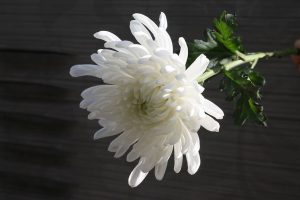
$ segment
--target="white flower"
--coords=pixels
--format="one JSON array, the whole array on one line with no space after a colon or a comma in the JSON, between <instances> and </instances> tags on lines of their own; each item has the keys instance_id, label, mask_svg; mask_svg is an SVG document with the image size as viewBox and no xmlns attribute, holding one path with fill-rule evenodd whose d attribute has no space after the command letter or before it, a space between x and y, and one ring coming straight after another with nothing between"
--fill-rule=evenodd
<instances>
[{"instance_id":1,"label":"white flower","mask_svg":"<svg viewBox=\"0 0 300 200\"><path fill-rule=\"evenodd\" d=\"M130 175L128 181L130 186L134 187L140 184L147 175L149 171L155 167L155 176L159 181L163 178L169 159L174 149L174 170L177 174L181 169L184 154L186 157L189 174L195 174L200 165L200 158L199 154L200 144L197 132L201 126L210 131L219 131L219 124L211 116L220 120L224 115L222 110L210 101L201 96L204 89L195 79L205 71L209 61L204 55L200 55L187 70L185 65L188 55L187 44L183 38L179 38L179 44L181 48L179 55L173 53L173 46L169 35L166 31L167 21L165 14L161 12L159 27L147 17L141 14L133 14L134 19L130 23L130 29L139 44L135 44L129 41L119 39L116 35L106 31L97 32L94 36L105 41L104 46L108 49L101 49L90 57L97 65L76 65L71 68L70 74L75 77L88 75L100 78L108 85L100 85L89 88L82 92L83 101L80 103L80 107L86 109L90 112L88 119L99 119L99 123L103 128L95 133L94 138L95 139L121 134L110 143L108 150L115 153L116 158L120 157L132 146L131 150L127 155L127 161L131 162L139 158L139 162Z\"/></svg>"}]
</instances>

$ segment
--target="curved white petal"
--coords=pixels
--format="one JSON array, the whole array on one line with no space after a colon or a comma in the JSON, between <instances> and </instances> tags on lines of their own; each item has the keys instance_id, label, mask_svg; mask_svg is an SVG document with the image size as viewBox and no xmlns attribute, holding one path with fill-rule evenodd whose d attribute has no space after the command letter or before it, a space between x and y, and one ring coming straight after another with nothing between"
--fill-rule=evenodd
<instances>
[{"instance_id":1,"label":"curved white petal","mask_svg":"<svg viewBox=\"0 0 300 200\"><path fill-rule=\"evenodd\" d=\"M121 39L114 34L108 31L100 31L94 34L94 36L95 38L103 40L107 42L114 41L121 41Z\"/></svg>"},{"instance_id":2,"label":"curved white petal","mask_svg":"<svg viewBox=\"0 0 300 200\"><path fill-rule=\"evenodd\" d=\"M219 130L220 126L218 122L213 119L213 118L208 115L205 116L207 117L202 118L201 121L201 125L206 129L209 131L215 132L219 132Z\"/></svg>"},{"instance_id":3,"label":"curved white petal","mask_svg":"<svg viewBox=\"0 0 300 200\"><path fill-rule=\"evenodd\" d=\"M116 152L115 153L114 157L117 158L118 158L124 155L130 147L131 145L131 143L126 143L121 145L120 145Z\"/></svg>"},{"instance_id":4,"label":"curved white petal","mask_svg":"<svg viewBox=\"0 0 300 200\"><path fill-rule=\"evenodd\" d=\"M164 176L167 166L168 163L166 162L162 162L155 166L155 176L157 180L162 180Z\"/></svg>"},{"instance_id":5,"label":"curved white petal","mask_svg":"<svg viewBox=\"0 0 300 200\"><path fill-rule=\"evenodd\" d=\"M118 52L108 49L99 49L97 52L99 56L100 56L102 61L104 62L110 60L114 58L115 53L116 53Z\"/></svg>"},{"instance_id":6,"label":"curved white petal","mask_svg":"<svg viewBox=\"0 0 300 200\"><path fill-rule=\"evenodd\" d=\"M189 67L186 71L186 76L187 76L189 80L195 80L196 78L204 73L209 63L209 61L204 54L199 55L196 59Z\"/></svg>"},{"instance_id":7,"label":"curved white petal","mask_svg":"<svg viewBox=\"0 0 300 200\"><path fill-rule=\"evenodd\" d=\"M92 98L99 95L106 96L110 96L114 94L116 95L120 94L120 91L118 86L114 85L98 85L85 89L81 94L81 95L83 98L87 98L92 97ZM102 119L101 122L103 121Z\"/></svg>"},{"instance_id":8,"label":"curved white petal","mask_svg":"<svg viewBox=\"0 0 300 200\"><path fill-rule=\"evenodd\" d=\"M192 142L191 133L190 135L191 131L187 129L185 125L182 122L182 138L181 136L182 142L182 153L186 153L192 144L193 140Z\"/></svg>"},{"instance_id":9,"label":"curved white petal","mask_svg":"<svg viewBox=\"0 0 300 200\"><path fill-rule=\"evenodd\" d=\"M174 171L177 173L179 173L181 169L182 165L183 157L182 151L181 153L182 149L181 140L177 142L174 146Z\"/></svg>"},{"instance_id":10,"label":"curved white petal","mask_svg":"<svg viewBox=\"0 0 300 200\"><path fill-rule=\"evenodd\" d=\"M192 175L196 173L197 172L199 168L201 163L199 153L197 153L194 155L192 155L189 151L186 155L186 157L188 165L188 173Z\"/></svg>"},{"instance_id":11,"label":"curved white petal","mask_svg":"<svg viewBox=\"0 0 300 200\"><path fill-rule=\"evenodd\" d=\"M188 56L188 47L184 38L182 37L180 37L178 41L178 42L180 46L180 51L179 56L183 63L185 64L187 60Z\"/></svg>"},{"instance_id":12,"label":"curved white petal","mask_svg":"<svg viewBox=\"0 0 300 200\"><path fill-rule=\"evenodd\" d=\"M130 29L132 34L134 35L139 32L140 32L146 35L148 37L146 38L152 39L152 37L150 33L149 32L140 21L136 20L131 20L130 23Z\"/></svg>"},{"instance_id":13,"label":"curved white petal","mask_svg":"<svg viewBox=\"0 0 300 200\"><path fill-rule=\"evenodd\" d=\"M174 170L177 174L178 173L181 171L183 159L183 156L181 156L177 158L174 158Z\"/></svg>"},{"instance_id":14,"label":"curved white petal","mask_svg":"<svg viewBox=\"0 0 300 200\"><path fill-rule=\"evenodd\" d=\"M153 50L148 44L148 41L151 41L152 40L151 37L150 37L146 34L145 33L140 31L141 32L137 32L133 33L134 36L137 41L146 48L150 51L154 51Z\"/></svg>"},{"instance_id":15,"label":"curved white petal","mask_svg":"<svg viewBox=\"0 0 300 200\"><path fill-rule=\"evenodd\" d=\"M102 55L95 53L91 55L91 58L93 62L100 66L102 66L106 61L106 60Z\"/></svg>"},{"instance_id":16,"label":"curved white petal","mask_svg":"<svg viewBox=\"0 0 300 200\"><path fill-rule=\"evenodd\" d=\"M148 172L146 173L142 172L140 168L140 167L142 163L142 159L139 163L134 169L131 173L128 180L128 183L131 187L135 187L139 185L145 178L148 174Z\"/></svg>"},{"instance_id":17,"label":"curved white petal","mask_svg":"<svg viewBox=\"0 0 300 200\"><path fill-rule=\"evenodd\" d=\"M153 168L157 163L159 157L160 157L162 156L158 153L160 152L158 152L154 150L155 151L151 151L154 152L150 155L145 156L145 162L143 162L143 164L141 166L141 170L146 173L147 172L148 172L153 169Z\"/></svg>"},{"instance_id":18,"label":"curved white petal","mask_svg":"<svg viewBox=\"0 0 300 200\"><path fill-rule=\"evenodd\" d=\"M133 149L132 151L128 153L126 158L127 162L132 162L138 158L139 158L140 155L135 151Z\"/></svg>"},{"instance_id":19,"label":"curved white petal","mask_svg":"<svg viewBox=\"0 0 300 200\"><path fill-rule=\"evenodd\" d=\"M200 140L198 134L195 132L191 132L191 136L193 141L193 147L192 145L191 150L194 154L195 152L198 153L200 149Z\"/></svg>"},{"instance_id":20,"label":"curved white petal","mask_svg":"<svg viewBox=\"0 0 300 200\"><path fill-rule=\"evenodd\" d=\"M133 18L137 20L141 23L143 24L151 31L155 38L156 38L157 34L158 26L150 19L146 16L142 14L136 13L134 15L133 13Z\"/></svg>"},{"instance_id":21,"label":"curved white petal","mask_svg":"<svg viewBox=\"0 0 300 200\"><path fill-rule=\"evenodd\" d=\"M94 134L94 140L95 140L107 137L113 136L121 133L121 131L116 130L112 130L105 128L103 128L99 130Z\"/></svg>"},{"instance_id":22,"label":"curved white petal","mask_svg":"<svg viewBox=\"0 0 300 200\"><path fill-rule=\"evenodd\" d=\"M160 27L159 27L157 31L157 38L156 36L155 40L160 47L162 47L166 49L171 53L173 53L173 46L172 41L169 35L166 31L166 30Z\"/></svg>"},{"instance_id":23,"label":"curved white petal","mask_svg":"<svg viewBox=\"0 0 300 200\"><path fill-rule=\"evenodd\" d=\"M128 46L128 50L139 58L144 56L149 55L149 54L148 50L144 47L140 45L134 44L132 44Z\"/></svg>"},{"instance_id":24,"label":"curved white petal","mask_svg":"<svg viewBox=\"0 0 300 200\"><path fill-rule=\"evenodd\" d=\"M109 48L115 49L116 51L127 52L129 51L127 49L129 45L133 44L132 42L128 41L109 41L111 42L106 42L104 45L104 47Z\"/></svg>"},{"instance_id":25,"label":"curved white petal","mask_svg":"<svg viewBox=\"0 0 300 200\"><path fill-rule=\"evenodd\" d=\"M70 70L70 75L74 77L87 76L92 76L96 77L101 78L101 67L96 65L87 64L83 65L83 64L81 65L74 65Z\"/></svg>"},{"instance_id":26,"label":"curved white petal","mask_svg":"<svg viewBox=\"0 0 300 200\"><path fill-rule=\"evenodd\" d=\"M160 27L166 30L168 26L168 24L166 16L162 11L159 18L160 23L159 27Z\"/></svg>"},{"instance_id":27,"label":"curved white petal","mask_svg":"<svg viewBox=\"0 0 300 200\"><path fill-rule=\"evenodd\" d=\"M205 98L203 103L204 105L204 111L210 115L216 118L217 119L222 119L224 116L224 112L216 105L212 102L206 99Z\"/></svg>"}]
</instances>

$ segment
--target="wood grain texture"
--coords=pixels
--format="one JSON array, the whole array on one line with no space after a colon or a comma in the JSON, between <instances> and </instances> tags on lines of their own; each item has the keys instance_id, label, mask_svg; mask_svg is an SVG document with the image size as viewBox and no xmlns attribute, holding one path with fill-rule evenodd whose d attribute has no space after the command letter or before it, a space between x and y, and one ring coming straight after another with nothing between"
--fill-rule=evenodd
<instances>
[{"instance_id":1,"label":"wood grain texture","mask_svg":"<svg viewBox=\"0 0 300 200\"><path fill-rule=\"evenodd\" d=\"M71 65L81 63L91 63L88 55L102 47L103 43L91 37L94 32L105 29L113 32L124 38L132 40L128 26L133 12L141 12L156 20L161 10L167 13L169 24L169 31L175 44L179 35L190 39L199 38L204 28L210 26L211 20L224 9L238 14L240 23L239 32L243 37L246 48L250 51L279 49L291 46L294 40L300 37L300 2L296 0L275 1L267 0L262 1L230 0L226 1L210 0L195 1L159 0L146 1L136 0L111 0L107 1L95 0L76 1L72 0L48 1L30 0L2 1L0 3L0 170L0 200L34 200L61 199L68 200L129 199L163 199L248 200L258 199L269 200L300 200L300 105L300 75L288 58L271 60L259 63L258 68L267 77L267 84L263 91L265 110L268 116L268 129L249 124L241 128L234 126L231 117L232 105L224 101L224 96L218 90L218 80L213 80L206 85L205 95L225 109L226 117L221 123L221 133L211 133L200 129L202 163L197 175L189 176L184 165L182 174L175 174L172 169L173 162L171 159L163 182L156 181L152 173L138 188L132 189L127 185L127 178L135 163L126 163L124 158L116 159L106 150L111 138L95 141L91 140L93 133L99 129L97 122L87 120L87 112L78 108L82 89L101 83L95 78L71 78L68 73Z\"/></svg>"}]
</instances>

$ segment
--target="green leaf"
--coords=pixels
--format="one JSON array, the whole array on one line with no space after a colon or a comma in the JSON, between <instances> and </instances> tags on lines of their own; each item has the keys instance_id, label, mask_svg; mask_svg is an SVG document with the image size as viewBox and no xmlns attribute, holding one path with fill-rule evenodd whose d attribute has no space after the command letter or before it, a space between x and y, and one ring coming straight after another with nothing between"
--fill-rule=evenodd
<instances>
[{"instance_id":1,"label":"green leaf","mask_svg":"<svg viewBox=\"0 0 300 200\"><path fill-rule=\"evenodd\" d=\"M200 54L204 54L211 60L210 64L207 68L212 68L223 64L225 63L220 63L225 59L232 58L237 50L241 52L244 51L239 37L235 36L234 32L237 26L236 20L236 16L235 16L224 11L218 18L214 19L213 24L213 29L208 29L203 33L204 40L194 40L194 42L188 44L189 48L189 55L187 63L188 67Z\"/></svg>"},{"instance_id":2,"label":"green leaf","mask_svg":"<svg viewBox=\"0 0 300 200\"><path fill-rule=\"evenodd\" d=\"M224 11L220 16L219 18L214 19L213 24L215 29L216 29L213 33L219 43L223 45L234 55L236 51L240 51L243 52L243 49L240 37L235 36L234 32L237 26L236 18L237 17Z\"/></svg>"},{"instance_id":3,"label":"green leaf","mask_svg":"<svg viewBox=\"0 0 300 200\"><path fill-rule=\"evenodd\" d=\"M190 43L188 44L189 48L189 55L187 63L187 67L188 66L201 54L205 54L211 62L209 68L213 67L219 64L219 62L223 59L232 55L224 46L219 44L211 29L207 29L204 33L204 40L194 40L194 43Z\"/></svg>"},{"instance_id":4,"label":"green leaf","mask_svg":"<svg viewBox=\"0 0 300 200\"><path fill-rule=\"evenodd\" d=\"M265 81L264 77L257 72L253 70L251 70L251 71L248 75L250 80L255 84L259 86L263 86L265 85Z\"/></svg>"},{"instance_id":5,"label":"green leaf","mask_svg":"<svg viewBox=\"0 0 300 200\"><path fill-rule=\"evenodd\" d=\"M261 87L265 84L265 80L263 76L256 72L252 69L248 66L242 66L232 70L228 71L224 71L224 77L221 83L220 88L226 95L226 100L231 101L235 101L235 108L234 115L235 121L238 125L242 125L248 120L253 121L257 123L262 125L267 126L266 121L266 117L263 111L263 107L260 103L261 98L260 91Z\"/></svg>"}]
</instances>

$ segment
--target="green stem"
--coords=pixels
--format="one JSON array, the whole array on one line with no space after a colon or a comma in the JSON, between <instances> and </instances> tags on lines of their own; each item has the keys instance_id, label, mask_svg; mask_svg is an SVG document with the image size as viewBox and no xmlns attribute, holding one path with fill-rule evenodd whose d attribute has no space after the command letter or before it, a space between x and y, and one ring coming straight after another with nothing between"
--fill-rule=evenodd
<instances>
[{"instance_id":1,"label":"green stem","mask_svg":"<svg viewBox=\"0 0 300 200\"><path fill-rule=\"evenodd\" d=\"M231 70L234 68L247 63L252 63L251 68L254 68L259 59L265 58L278 57L290 56L291 55L300 54L300 49L294 48L290 48L292 49L280 50L282 51L266 52L260 52L254 53L244 54L238 51L237 50L236 55L240 58L235 60L234 60L223 65L218 66L213 69L208 69L207 71L197 78L198 83L202 83L206 80L218 74L223 70Z\"/></svg>"},{"instance_id":2,"label":"green stem","mask_svg":"<svg viewBox=\"0 0 300 200\"><path fill-rule=\"evenodd\" d=\"M274 53L274 57L281 57L293 55L299 55L300 53L300 49L294 48L288 48L290 49L286 49L281 51L275 51Z\"/></svg>"}]
</instances>

